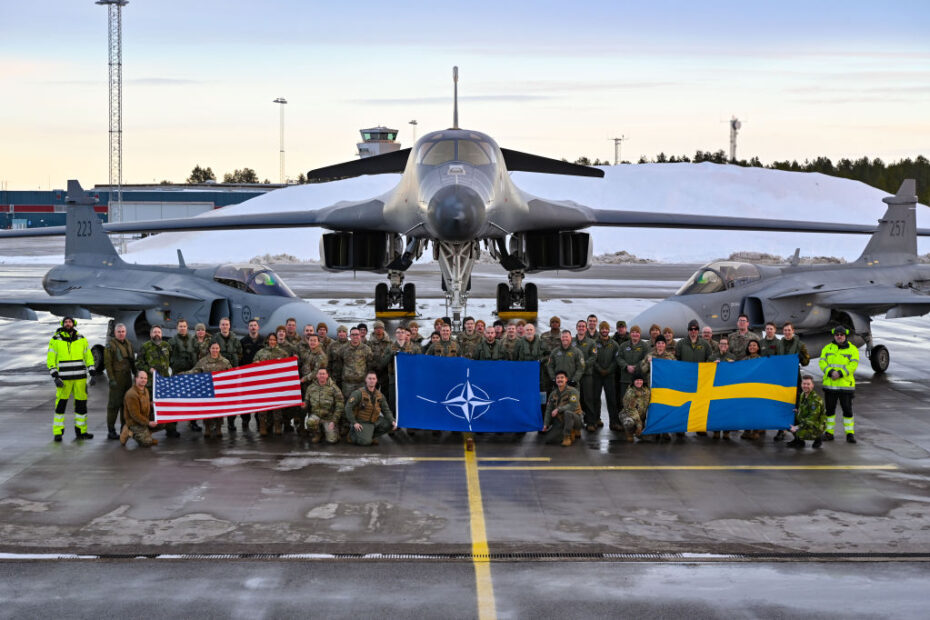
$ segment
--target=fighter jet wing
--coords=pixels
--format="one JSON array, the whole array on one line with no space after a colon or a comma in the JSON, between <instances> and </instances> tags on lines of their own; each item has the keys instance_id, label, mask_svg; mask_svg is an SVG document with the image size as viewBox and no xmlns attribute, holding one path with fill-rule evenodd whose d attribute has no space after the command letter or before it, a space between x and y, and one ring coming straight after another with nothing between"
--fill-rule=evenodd
<instances>
[{"instance_id":1,"label":"fighter jet wing","mask_svg":"<svg viewBox=\"0 0 930 620\"><path fill-rule=\"evenodd\" d=\"M887 307L902 305L921 305L930 307L930 294L921 293L912 289L900 288L893 286L869 286L829 292L818 295L817 303L824 306L842 308L864 308Z\"/></svg>"},{"instance_id":2,"label":"fighter jet wing","mask_svg":"<svg viewBox=\"0 0 930 620\"><path fill-rule=\"evenodd\" d=\"M322 209L308 211L257 213L234 215L198 216L191 218L182 218L105 224L103 228L110 233L143 233L271 228L310 227L323 227L335 230L382 230L393 232L388 226L383 215L385 200L381 198L362 201L343 201ZM65 235L65 226L34 228L0 231L0 238Z\"/></svg>"},{"instance_id":3,"label":"fighter jet wing","mask_svg":"<svg viewBox=\"0 0 930 620\"><path fill-rule=\"evenodd\" d=\"M167 291L153 291L107 288L94 288L90 289L77 289L55 296L41 295L13 298L0 298L0 316L29 320L36 320L35 310L50 311L57 314L68 313L80 318L89 318L90 312L106 314L108 310L118 311L141 310L160 306L160 298L167 296L180 296L193 299L199 298L182 293Z\"/></svg>"}]
</instances>

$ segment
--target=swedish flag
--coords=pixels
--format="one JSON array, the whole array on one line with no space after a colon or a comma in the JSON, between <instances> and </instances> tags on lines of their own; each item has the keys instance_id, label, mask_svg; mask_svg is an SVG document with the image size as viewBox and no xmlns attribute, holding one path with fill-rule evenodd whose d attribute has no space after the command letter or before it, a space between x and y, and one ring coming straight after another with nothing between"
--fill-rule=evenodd
<instances>
[{"instance_id":1,"label":"swedish flag","mask_svg":"<svg viewBox=\"0 0 930 620\"><path fill-rule=\"evenodd\" d=\"M794 421L798 365L798 355L783 355L729 363L695 363L656 359L652 360L652 397L643 434L651 434L692 431L754 429L787 429Z\"/></svg>"}]
</instances>

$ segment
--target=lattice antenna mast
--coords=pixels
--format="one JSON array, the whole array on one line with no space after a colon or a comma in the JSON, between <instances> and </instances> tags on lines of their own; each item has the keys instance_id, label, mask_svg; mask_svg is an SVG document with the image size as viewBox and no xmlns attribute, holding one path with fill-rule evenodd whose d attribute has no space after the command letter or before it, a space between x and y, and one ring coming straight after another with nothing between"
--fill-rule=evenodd
<instances>
[{"instance_id":1,"label":"lattice antenna mast","mask_svg":"<svg viewBox=\"0 0 930 620\"><path fill-rule=\"evenodd\" d=\"M624 134L619 137L611 138L614 143L615 149L615 153L614 166L619 165L620 161L621 145L622 141L626 140L627 138Z\"/></svg>"},{"instance_id":2,"label":"lattice antenna mast","mask_svg":"<svg viewBox=\"0 0 930 620\"><path fill-rule=\"evenodd\" d=\"M110 194L109 209L110 221L122 222L122 216L122 60L121 37L121 8L128 4L128 0L97 0L95 4L107 7L108 11L109 119L109 178ZM117 246L121 253L125 252L125 238L119 235ZM113 198L115 188L115 207Z\"/></svg>"},{"instance_id":3,"label":"lattice antenna mast","mask_svg":"<svg viewBox=\"0 0 930 620\"><path fill-rule=\"evenodd\" d=\"M279 161L279 175L281 184L285 184L285 158L284 135L284 105L288 103L286 99L282 97L278 97L273 102L280 105L280 138Z\"/></svg>"}]
</instances>

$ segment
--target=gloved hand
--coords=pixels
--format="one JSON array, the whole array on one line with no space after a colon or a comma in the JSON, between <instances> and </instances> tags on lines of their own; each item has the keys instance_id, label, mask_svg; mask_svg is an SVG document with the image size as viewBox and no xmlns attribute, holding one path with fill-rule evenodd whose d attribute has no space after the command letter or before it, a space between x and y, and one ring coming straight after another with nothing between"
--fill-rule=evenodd
<instances>
[{"instance_id":1,"label":"gloved hand","mask_svg":"<svg viewBox=\"0 0 930 620\"><path fill-rule=\"evenodd\" d=\"M89 376L88 385L93 387L96 383L96 372L93 368L88 371Z\"/></svg>"},{"instance_id":2,"label":"gloved hand","mask_svg":"<svg viewBox=\"0 0 930 620\"><path fill-rule=\"evenodd\" d=\"M53 371L51 375L55 384L57 388L61 388L64 387L64 382L61 380L57 371Z\"/></svg>"}]
</instances>

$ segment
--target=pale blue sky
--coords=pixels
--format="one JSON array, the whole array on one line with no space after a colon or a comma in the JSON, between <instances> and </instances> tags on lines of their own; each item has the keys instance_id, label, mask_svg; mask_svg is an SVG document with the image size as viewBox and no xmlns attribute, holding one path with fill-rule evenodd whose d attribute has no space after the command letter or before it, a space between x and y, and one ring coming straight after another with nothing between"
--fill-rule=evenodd
<instances>
[{"instance_id":1,"label":"pale blue sky","mask_svg":"<svg viewBox=\"0 0 930 620\"><path fill-rule=\"evenodd\" d=\"M612 135L627 134L623 158L728 147L727 119L734 114L744 120L738 155L764 159L879 156L887 160L930 153L930 2L631 3L499 2L279 2L132 0L124 10L124 183L183 180L195 164L211 166L218 174L246 165L273 181L278 175L278 96L286 96L287 175L354 157L357 129L381 123L401 129L401 142L410 142L409 119L419 120L419 134L451 123L451 65L460 65L461 125L490 133L504 146L549 156L613 158ZM0 137L0 180L13 189L60 187L75 176L88 185L107 181L106 10L89 0L61 0L30 4L0 0Z\"/></svg>"}]
</instances>

